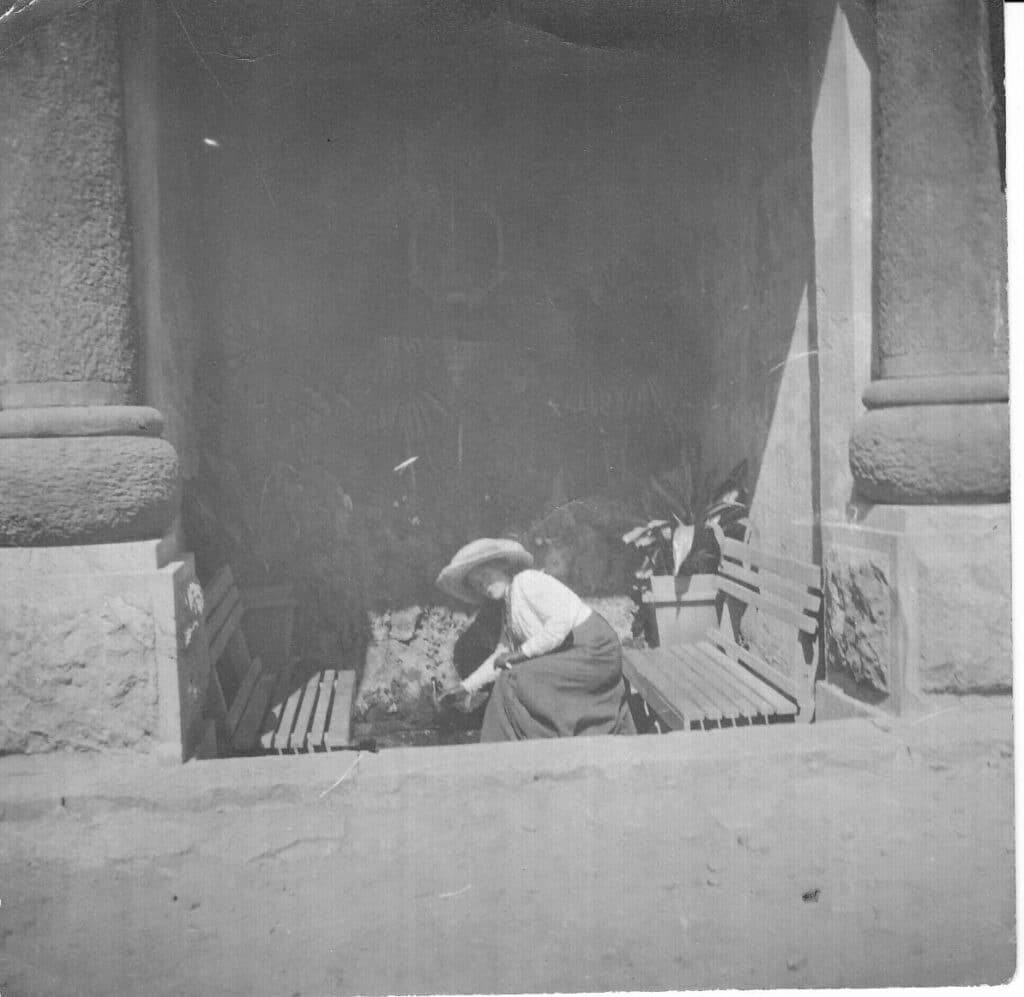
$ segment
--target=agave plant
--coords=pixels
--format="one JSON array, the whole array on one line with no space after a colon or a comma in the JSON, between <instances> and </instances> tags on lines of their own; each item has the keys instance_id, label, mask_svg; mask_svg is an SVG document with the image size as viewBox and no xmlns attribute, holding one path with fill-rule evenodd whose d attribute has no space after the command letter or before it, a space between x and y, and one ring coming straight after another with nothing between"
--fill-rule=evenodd
<instances>
[{"instance_id":1,"label":"agave plant","mask_svg":"<svg viewBox=\"0 0 1024 997\"><path fill-rule=\"evenodd\" d=\"M745 460L735 466L726 478L713 487L703 489L704 501L694 501L693 493L686 495L671 491L662 480L652 477L652 486L670 508L672 519L654 519L625 533L623 542L637 549L644 556L636 577L643 579L655 574L689 575L715 573L722 555L715 534L716 525L727 537L745 533L745 518L748 511L746 484L747 465ZM692 482L692 475L687 474L684 480Z\"/></svg>"}]
</instances>

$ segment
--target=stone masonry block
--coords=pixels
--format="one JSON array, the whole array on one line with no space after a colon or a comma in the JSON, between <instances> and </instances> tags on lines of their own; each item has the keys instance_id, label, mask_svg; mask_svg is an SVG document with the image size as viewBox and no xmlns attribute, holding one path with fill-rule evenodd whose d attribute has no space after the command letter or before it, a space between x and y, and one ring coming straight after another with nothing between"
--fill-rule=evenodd
<instances>
[{"instance_id":1,"label":"stone masonry block","mask_svg":"<svg viewBox=\"0 0 1024 997\"><path fill-rule=\"evenodd\" d=\"M929 695L1009 693L1012 685L1009 505L935 507L861 507L859 522L823 525L823 540L826 586L824 629L827 680L850 696L897 713L928 707Z\"/></svg>"},{"instance_id":2,"label":"stone masonry block","mask_svg":"<svg viewBox=\"0 0 1024 997\"><path fill-rule=\"evenodd\" d=\"M157 543L100 546L91 559L89 547L0 550L0 700L5 705L0 718L0 754L67 749L135 749L182 761L202 735L202 712L209 675L208 653L198 635L203 603L190 557L157 566ZM146 548L148 565L140 568L137 548Z\"/></svg>"}]
</instances>

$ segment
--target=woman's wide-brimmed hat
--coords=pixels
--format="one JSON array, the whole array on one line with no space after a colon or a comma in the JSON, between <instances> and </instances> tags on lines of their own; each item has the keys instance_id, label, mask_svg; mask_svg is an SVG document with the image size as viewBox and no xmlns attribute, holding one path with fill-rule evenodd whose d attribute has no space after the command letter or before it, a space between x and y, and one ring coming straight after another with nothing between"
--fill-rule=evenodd
<instances>
[{"instance_id":1,"label":"woman's wide-brimmed hat","mask_svg":"<svg viewBox=\"0 0 1024 997\"><path fill-rule=\"evenodd\" d=\"M505 539L482 538L471 542L460 549L438 576L437 585L447 593L467 603L475 604L482 601L482 597L467 584L467 577L470 571L483 564L494 561L503 561L510 565L513 571L532 566L534 557L517 541Z\"/></svg>"}]
</instances>

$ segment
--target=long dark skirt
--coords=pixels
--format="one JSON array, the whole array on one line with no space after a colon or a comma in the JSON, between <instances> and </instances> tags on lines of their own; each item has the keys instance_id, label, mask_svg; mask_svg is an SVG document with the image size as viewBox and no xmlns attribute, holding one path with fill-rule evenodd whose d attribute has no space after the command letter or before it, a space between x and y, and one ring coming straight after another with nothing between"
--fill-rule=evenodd
<instances>
[{"instance_id":1,"label":"long dark skirt","mask_svg":"<svg viewBox=\"0 0 1024 997\"><path fill-rule=\"evenodd\" d=\"M593 612L587 620L576 628L563 648L512 666L497 679L485 712L480 738L481 742L565 736L636 733L628 705L621 664L621 646L614 631L601 616Z\"/></svg>"}]
</instances>

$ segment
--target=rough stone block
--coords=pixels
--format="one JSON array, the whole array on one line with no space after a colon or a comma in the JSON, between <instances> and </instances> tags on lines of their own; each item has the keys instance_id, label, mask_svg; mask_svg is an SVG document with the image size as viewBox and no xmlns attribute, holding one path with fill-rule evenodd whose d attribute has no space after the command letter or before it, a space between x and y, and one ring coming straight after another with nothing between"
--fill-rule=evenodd
<instances>
[{"instance_id":1,"label":"rough stone block","mask_svg":"<svg viewBox=\"0 0 1024 997\"><path fill-rule=\"evenodd\" d=\"M404 609L392 611L390 618L390 635L392 639L408 643L415 635L418 623L423 615L423 610L419 607L412 607Z\"/></svg>"},{"instance_id":2,"label":"rough stone block","mask_svg":"<svg viewBox=\"0 0 1024 997\"><path fill-rule=\"evenodd\" d=\"M892 568L886 553L873 551L855 552L848 549L832 549L827 552L825 567L824 618L826 670L829 677L842 682L851 681L859 688L865 699L876 701L889 695L894 686L893 661L890 639L893 625L895 593L891 576Z\"/></svg>"},{"instance_id":3,"label":"rough stone block","mask_svg":"<svg viewBox=\"0 0 1024 997\"><path fill-rule=\"evenodd\" d=\"M848 695L898 714L926 706L929 696L940 694L1008 693L1012 686L1009 509L1007 505L922 507L879 506L862 509L859 522L823 525L825 584L824 636L827 680Z\"/></svg>"},{"instance_id":4,"label":"rough stone block","mask_svg":"<svg viewBox=\"0 0 1024 997\"><path fill-rule=\"evenodd\" d=\"M133 748L182 761L202 737L202 711L209 675L208 653L198 634L203 602L190 557L158 563L159 542L135 544L0 550L0 699L5 704L0 723L0 753L74 749Z\"/></svg>"}]
</instances>

